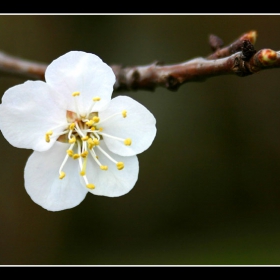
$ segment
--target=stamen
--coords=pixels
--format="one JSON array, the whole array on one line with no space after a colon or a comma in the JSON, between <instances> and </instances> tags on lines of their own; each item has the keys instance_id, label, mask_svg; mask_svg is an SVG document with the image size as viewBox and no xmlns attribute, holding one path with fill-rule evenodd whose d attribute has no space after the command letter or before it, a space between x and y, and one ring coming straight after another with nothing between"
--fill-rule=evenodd
<instances>
[{"instance_id":1,"label":"stamen","mask_svg":"<svg viewBox=\"0 0 280 280\"><path fill-rule=\"evenodd\" d=\"M118 169L118 170L122 170L124 167L124 163L122 162L118 162L116 165Z\"/></svg>"},{"instance_id":2,"label":"stamen","mask_svg":"<svg viewBox=\"0 0 280 280\"><path fill-rule=\"evenodd\" d=\"M52 128L52 129L46 132L45 136L45 140L46 142L50 142L51 135L53 137L57 137L61 135L65 134L69 131L68 130L58 133L53 133L54 130L60 128L64 127L66 129L68 125L68 123L64 123Z\"/></svg>"},{"instance_id":3,"label":"stamen","mask_svg":"<svg viewBox=\"0 0 280 280\"><path fill-rule=\"evenodd\" d=\"M124 142L125 145L130 146L132 142L133 141L129 138L125 139L113 136L106 133L100 132L102 133L98 132L100 135L104 136L117 140Z\"/></svg>"},{"instance_id":4,"label":"stamen","mask_svg":"<svg viewBox=\"0 0 280 280\"><path fill-rule=\"evenodd\" d=\"M84 134L77 123L76 124L76 130L78 134L79 134L81 138L86 136Z\"/></svg>"},{"instance_id":5,"label":"stamen","mask_svg":"<svg viewBox=\"0 0 280 280\"><path fill-rule=\"evenodd\" d=\"M100 169L103 170L108 170L108 166L100 165Z\"/></svg>"},{"instance_id":6,"label":"stamen","mask_svg":"<svg viewBox=\"0 0 280 280\"><path fill-rule=\"evenodd\" d=\"M76 137L74 136L71 138L70 138L68 142L71 143L71 144L76 142Z\"/></svg>"},{"instance_id":7,"label":"stamen","mask_svg":"<svg viewBox=\"0 0 280 280\"><path fill-rule=\"evenodd\" d=\"M97 138L93 138L93 143L95 146L99 145L99 140Z\"/></svg>"},{"instance_id":8,"label":"stamen","mask_svg":"<svg viewBox=\"0 0 280 280\"><path fill-rule=\"evenodd\" d=\"M86 187L90 189L95 189L95 186L92 184L87 184Z\"/></svg>"},{"instance_id":9,"label":"stamen","mask_svg":"<svg viewBox=\"0 0 280 280\"><path fill-rule=\"evenodd\" d=\"M49 143L50 141L50 137L46 132L45 137L45 141Z\"/></svg>"},{"instance_id":10,"label":"stamen","mask_svg":"<svg viewBox=\"0 0 280 280\"><path fill-rule=\"evenodd\" d=\"M93 108L95 104L95 102L97 102L101 100L101 98L97 96L98 97L95 97L92 99L93 101L92 105L90 107L86 116L87 117L88 117L90 113L91 113Z\"/></svg>"},{"instance_id":11,"label":"stamen","mask_svg":"<svg viewBox=\"0 0 280 280\"><path fill-rule=\"evenodd\" d=\"M90 151L94 146L94 143L92 138L90 138L86 141L88 142L88 147Z\"/></svg>"},{"instance_id":12,"label":"stamen","mask_svg":"<svg viewBox=\"0 0 280 280\"><path fill-rule=\"evenodd\" d=\"M129 138L128 138L124 140L124 144L128 146L130 146L132 142L133 141Z\"/></svg>"},{"instance_id":13,"label":"stamen","mask_svg":"<svg viewBox=\"0 0 280 280\"><path fill-rule=\"evenodd\" d=\"M73 143L71 146L70 144L69 150L67 150L67 154L64 159L59 169L59 178L62 179L64 178L66 174L64 174L66 173L62 171L62 169L64 166L66 162L69 157L68 151L70 150L72 150L72 149L74 145Z\"/></svg>"},{"instance_id":14,"label":"stamen","mask_svg":"<svg viewBox=\"0 0 280 280\"><path fill-rule=\"evenodd\" d=\"M86 173L86 168L87 158L85 157L83 162L82 167L80 174L82 176L84 176Z\"/></svg>"},{"instance_id":15,"label":"stamen","mask_svg":"<svg viewBox=\"0 0 280 280\"><path fill-rule=\"evenodd\" d=\"M113 162L115 163L118 169L118 170L122 170L124 167L124 163L122 162L118 162L115 160L107 153L99 146L97 146L98 149Z\"/></svg>"},{"instance_id":16,"label":"stamen","mask_svg":"<svg viewBox=\"0 0 280 280\"><path fill-rule=\"evenodd\" d=\"M127 116L127 112L128 111L124 110L122 112L123 117L126 118Z\"/></svg>"},{"instance_id":17,"label":"stamen","mask_svg":"<svg viewBox=\"0 0 280 280\"><path fill-rule=\"evenodd\" d=\"M90 150L90 154L91 154L93 158L100 167L101 170L108 170L108 166L106 166L102 165L98 159L98 157L95 153L94 150Z\"/></svg>"},{"instance_id":18,"label":"stamen","mask_svg":"<svg viewBox=\"0 0 280 280\"><path fill-rule=\"evenodd\" d=\"M69 128L70 130L74 130L75 126L75 123L71 123L69 126Z\"/></svg>"},{"instance_id":19,"label":"stamen","mask_svg":"<svg viewBox=\"0 0 280 280\"><path fill-rule=\"evenodd\" d=\"M61 171L60 174L59 179L63 179L66 175L65 172Z\"/></svg>"},{"instance_id":20,"label":"stamen","mask_svg":"<svg viewBox=\"0 0 280 280\"><path fill-rule=\"evenodd\" d=\"M73 159L77 159L80 158L80 154L75 154L71 157L73 157Z\"/></svg>"},{"instance_id":21,"label":"stamen","mask_svg":"<svg viewBox=\"0 0 280 280\"><path fill-rule=\"evenodd\" d=\"M45 137L46 142L48 142L49 144L50 140L50 136L53 135L53 131L50 130L46 132Z\"/></svg>"},{"instance_id":22,"label":"stamen","mask_svg":"<svg viewBox=\"0 0 280 280\"><path fill-rule=\"evenodd\" d=\"M92 120L88 121L86 123L87 126L92 127L94 123L94 121Z\"/></svg>"},{"instance_id":23,"label":"stamen","mask_svg":"<svg viewBox=\"0 0 280 280\"><path fill-rule=\"evenodd\" d=\"M98 123L100 124L105 122L112 118L121 114L123 117L124 119L127 115L127 111L125 110L121 111L123 112L116 113L110 116L105 119L104 119Z\"/></svg>"},{"instance_id":24,"label":"stamen","mask_svg":"<svg viewBox=\"0 0 280 280\"><path fill-rule=\"evenodd\" d=\"M95 116L91 119L95 122L93 123L98 123L100 120L100 118L96 116Z\"/></svg>"},{"instance_id":25,"label":"stamen","mask_svg":"<svg viewBox=\"0 0 280 280\"><path fill-rule=\"evenodd\" d=\"M82 137L81 140L83 141L87 141L89 138L89 136L85 135L87 136Z\"/></svg>"},{"instance_id":26,"label":"stamen","mask_svg":"<svg viewBox=\"0 0 280 280\"><path fill-rule=\"evenodd\" d=\"M86 158L88 154L88 151L83 151L85 152L81 153L81 157Z\"/></svg>"},{"instance_id":27,"label":"stamen","mask_svg":"<svg viewBox=\"0 0 280 280\"><path fill-rule=\"evenodd\" d=\"M86 187L90 189L94 189L96 187L92 184L89 184L88 180L85 174L86 174L86 169L87 157L85 157L83 162L82 164L81 158L78 159L81 170L80 174L83 178L86 184ZM81 152L81 146L79 140L78 143L78 152Z\"/></svg>"},{"instance_id":28,"label":"stamen","mask_svg":"<svg viewBox=\"0 0 280 280\"><path fill-rule=\"evenodd\" d=\"M76 111L77 117L80 118L80 115L77 102L76 99L77 98L74 98L74 102ZM73 92L72 95L74 97L76 97L80 95L80 92L76 91L78 92Z\"/></svg>"},{"instance_id":29,"label":"stamen","mask_svg":"<svg viewBox=\"0 0 280 280\"><path fill-rule=\"evenodd\" d=\"M96 132L94 132L91 134L90 135L93 139L96 138L99 140L100 140L100 137L97 130Z\"/></svg>"},{"instance_id":30,"label":"stamen","mask_svg":"<svg viewBox=\"0 0 280 280\"><path fill-rule=\"evenodd\" d=\"M66 151L69 156L72 157L74 153L73 150L68 149L67 151Z\"/></svg>"}]
</instances>

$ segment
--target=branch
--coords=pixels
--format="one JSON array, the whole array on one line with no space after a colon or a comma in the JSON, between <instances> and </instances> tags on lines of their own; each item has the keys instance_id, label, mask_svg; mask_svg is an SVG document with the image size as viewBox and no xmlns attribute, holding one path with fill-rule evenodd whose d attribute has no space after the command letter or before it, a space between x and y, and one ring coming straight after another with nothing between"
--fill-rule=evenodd
<instances>
[{"instance_id":1,"label":"branch","mask_svg":"<svg viewBox=\"0 0 280 280\"><path fill-rule=\"evenodd\" d=\"M280 53L270 49L262 49L257 52L254 48L254 44L256 40L256 31L251 31L244 34L228 46L223 47L223 41L218 37L210 34L209 41L213 53L206 58L200 57L182 63L170 65L163 65L157 62L144 66L140 66L124 67L120 65L111 65L116 77L116 82L114 86L114 91L129 91L144 90L153 91L158 87L163 87L175 92L180 86L188 82L204 81L208 78L221 75L235 75L243 77L253 74L262 70L280 67ZM0 52L0 75L16 76L23 78L44 80L44 74L47 66L46 64L34 62Z\"/></svg>"}]
</instances>

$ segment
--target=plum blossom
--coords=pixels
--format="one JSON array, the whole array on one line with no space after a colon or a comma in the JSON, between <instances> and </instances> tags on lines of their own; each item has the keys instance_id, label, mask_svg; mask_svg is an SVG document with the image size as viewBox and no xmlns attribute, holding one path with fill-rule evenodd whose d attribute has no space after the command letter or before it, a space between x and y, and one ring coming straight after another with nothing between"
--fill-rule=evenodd
<instances>
[{"instance_id":1,"label":"plum blossom","mask_svg":"<svg viewBox=\"0 0 280 280\"><path fill-rule=\"evenodd\" d=\"M11 87L4 93L0 107L0 127L3 135L10 144L18 148L32 149L33 152L28 159L24 171L25 189L33 201L42 207L50 211L58 211L72 208L80 204L89 192L96 195L112 197L122 196L130 191L134 186L138 178L139 166L137 155L151 146L156 134L156 121L152 113L142 105L128 96L118 96L112 99L113 87L115 80L115 76L111 68L96 55L79 51L70 51L51 62L45 73L45 81L30 81Z\"/></svg>"}]
</instances>

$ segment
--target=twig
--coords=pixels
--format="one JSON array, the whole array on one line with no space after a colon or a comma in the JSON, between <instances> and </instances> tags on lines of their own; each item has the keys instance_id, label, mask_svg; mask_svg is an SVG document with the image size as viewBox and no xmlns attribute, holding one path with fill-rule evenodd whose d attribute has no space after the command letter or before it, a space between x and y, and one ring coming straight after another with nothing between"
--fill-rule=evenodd
<instances>
[{"instance_id":1,"label":"twig","mask_svg":"<svg viewBox=\"0 0 280 280\"><path fill-rule=\"evenodd\" d=\"M153 91L158 87L164 87L170 90L175 91L182 85L188 82L204 81L208 78L221 75L235 75L243 77L253 74L262 70L280 67L280 53L270 49L262 49L258 51L254 50L254 45L257 35L256 31L251 31L244 34L238 39L231 44L222 48L224 42L215 35L210 35L209 41L211 49L215 52L205 58L201 57L186 61L182 63L170 65L163 65L156 62L145 66L140 66L124 67L120 65L111 65L116 77L116 82L114 86L114 92L144 90ZM46 64L34 62L26 60L0 52L0 75L4 75L15 76L23 78L44 80L44 74L47 66Z\"/></svg>"}]
</instances>

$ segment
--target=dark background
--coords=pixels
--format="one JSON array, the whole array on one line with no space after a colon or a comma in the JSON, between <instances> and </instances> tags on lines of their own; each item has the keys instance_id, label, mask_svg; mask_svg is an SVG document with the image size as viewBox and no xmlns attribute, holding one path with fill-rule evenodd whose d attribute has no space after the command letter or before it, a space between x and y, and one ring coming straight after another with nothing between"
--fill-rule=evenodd
<instances>
[{"instance_id":1,"label":"dark background","mask_svg":"<svg viewBox=\"0 0 280 280\"><path fill-rule=\"evenodd\" d=\"M59 212L49 212L33 202L24 189L23 170L28 157L33 151L14 148L1 135L0 204L0 265L280 265L280 93L279 89L280 69L271 69L243 78L235 76L219 76L200 82L186 83L175 93L159 87L154 92L134 91L122 93L139 101L153 113L157 120L157 135L151 147L138 156L140 164L139 179L130 193L118 198L101 197L88 194L85 200L75 208ZM211 52L208 40L210 33L221 37L227 46L244 33L254 29L258 32L255 49L269 48L280 51L280 15L187 15L0 15L0 50L27 59L47 63L71 50L80 50L97 54L106 64L145 65L158 60L170 64L179 63L200 56L206 56ZM12 77L0 77L0 87L1 97L8 88L26 80Z\"/></svg>"}]
</instances>

